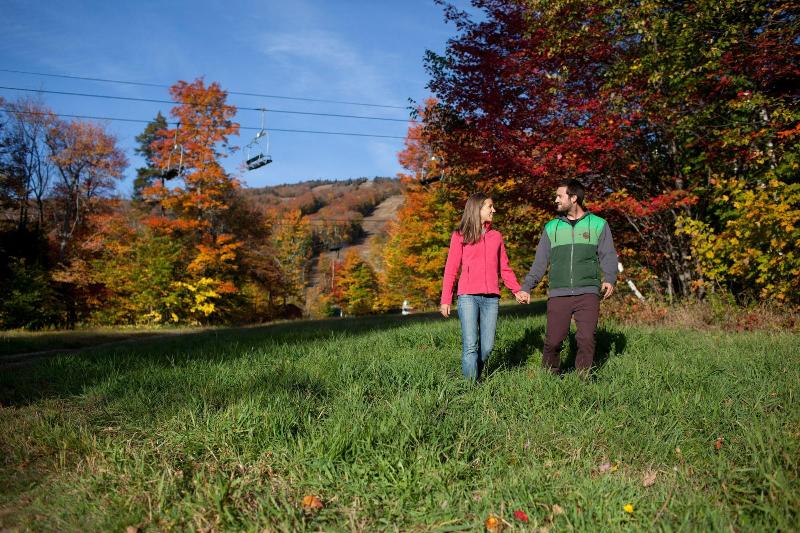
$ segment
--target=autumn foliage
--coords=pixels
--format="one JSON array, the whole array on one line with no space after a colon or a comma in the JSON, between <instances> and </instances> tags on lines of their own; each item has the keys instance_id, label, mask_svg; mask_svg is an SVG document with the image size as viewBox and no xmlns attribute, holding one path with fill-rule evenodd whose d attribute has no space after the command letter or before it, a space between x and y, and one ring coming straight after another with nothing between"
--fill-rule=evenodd
<instances>
[{"instance_id":1,"label":"autumn foliage","mask_svg":"<svg viewBox=\"0 0 800 533\"><path fill-rule=\"evenodd\" d=\"M530 255L545 212L552 213L552 195L558 180L577 177L589 187L590 207L611 221L627 273L646 285L651 296L684 297L721 289L734 291L739 297L798 299L786 290L773 291L798 265L797 258L772 245L749 264L765 265L771 274L743 274L744 260L735 258L764 248L766 238L792 237L782 228L774 237L758 234L742 250L723 253L735 218L737 231L748 225L771 227L775 222L751 200L767 194L791 216L798 206L790 185L797 182L799 116L792 88L800 71L796 41L796 11L789 2L718 3L708 0L685 6L621 2L567 2L487 0L473 3L482 16L475 18L447 4L444 14L458 29L442 56L429 51L426 62L437 103L425 116L425 138L429 146L443 154L451 170L447 191L463 197L466 191L488 190L500 206L508 206L511 225L504 227L511 255ZM735 180L739 202L716 184ZM517 226L525 217L515 216L525 206L534 225ZM707 262L708 247L716 247L714 267Z\"/></svg>"},{"instance_id":2,"label":"autumn foliage","mask_svg":"<svg viewBox=\"0 0 800 533\"><path fill-rule=\"evenodd\" d=\"M405 170L398 181L359 178L336 184L325 180L246 191L221 163L235 152L236 110L218 83L179 81L169 89L174 102L169 121L160 113L136 139L146 167L138 169L133 201L114 197L128 161L105 124L60 119L37 98L3 103L0 119L0 251L0 326L41 328L47 325L165 323L223 323L308 314L363 314L396 310L405 299L417 310L436 307L448 242L467 196L479 190L491 194L498 211L493 224L503 233L512 266L520 277L530 264L542 225L553 216L554 187L565 178L579 178L588 188L587 207L609 220L624 269L621 280L633 279L649 300L731 296L741 303L760 301L783 307L800 305L800 254L796 253L800 212L800 124L796 88L800 71L796 5L783 1L724 2L705 0L684 5L625 1L474 0L475 16L443 2L445 16L456 28L441 55L429 51L425 60L433 96L417 109L398 159ZM365 238L365 219L381 201L402 191L405 201L387 235L371 239L360 254L335 252Z\"/></svg>"}]
</instances>

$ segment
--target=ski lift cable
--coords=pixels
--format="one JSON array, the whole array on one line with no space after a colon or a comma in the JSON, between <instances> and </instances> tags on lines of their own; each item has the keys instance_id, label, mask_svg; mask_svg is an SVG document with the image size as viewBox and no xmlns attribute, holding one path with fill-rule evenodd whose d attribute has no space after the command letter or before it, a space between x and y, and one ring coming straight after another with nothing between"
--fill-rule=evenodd
<instances>
[{"instance_id":1,"label":"ski lift cable","mask_svg":"<svg viewBox=\"0 0 800 533\"><path fill-rule=\"evenodd\" d=\"M396 109L409 109L405 106L381 104L347 101L343 101L317 98L295 97L247 92L231 91L225 91L232 95L249 96L278 99L347 105L354 105L368 107ZM92 77L58 74L35 72L10 69L0 69L1 72L47 77L70 79L85 81L89 81L147 87L168 88L171 85L142 82L139 82Z\"/></svg>"},{"instance_id":2,"label":"ski lift cable","mask_svg":"<svg viewBox=\"0 0 800 533\"><path fill-rule=\"evenodd\" d=\"M179 105L182 103L171 100L109 95L38 89L25 88L5 86L0 86L0 90L5 90L60 95L115 100L170 104L175 105ZM270 111L274 113L329 117L330 118L347 118L365 120L372 120L394 122L414 123L418 121L411 119L405 119L359 115L314 112L310 112L293 110L271 109ZM254 111L261 111L262 108L258 108L242 106L236 106L232 104L237 110ZM211 104L193 103L187 103L188 105L200 107L209 107Z\"/></svg>"},{"instance_id":3,"label":"ski lift cable","mask_svg":"<svg viewBox=\"0 0 800 533\"><path fill-rule=\"evenodd\" d=\"M12 108L4 107L0 107L0 110L12 113L35 115L45 115L50 114L62 118L71 118L91 120L142 123L148 124L152 120L96 116L92 116L72 114L25 111L16 110ZM407 137L402 136L398 136L374 134L351 132L338 132L314 130L286 129L276 128L271 128L271 131L285 133L298 133L349 136L375 138L398 139L404 139ZM261 128L253 127L240 126L240 130L258 131ZM178 123L172 122L167 122L168 125L175 125Z\"/></svg>"}]
</instances>

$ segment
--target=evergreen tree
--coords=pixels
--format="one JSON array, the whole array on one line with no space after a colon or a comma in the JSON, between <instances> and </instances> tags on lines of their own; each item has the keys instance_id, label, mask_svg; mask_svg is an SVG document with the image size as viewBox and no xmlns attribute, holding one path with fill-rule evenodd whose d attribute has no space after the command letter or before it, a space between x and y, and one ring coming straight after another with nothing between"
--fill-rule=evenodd
<instances>
[{"instance_id":1,"label":"evergreen tree","mask_svg":"<svg viewBox=\"0 0 800 533\"><path fill-rule=\"evenodd\" d=\"M135 139L140 144L134 150L137 155L142 156L145 160L145 166L137 169L137 176L134 181L133 186L133 199L141 202L143 189L152 185L154 180L162 177L162 170L156 166L154 159L155 152L152 148L152 143L157 140L163 139L163 131L167 130L168 126L166 119L159 110L157 115Z\"/></svg>"}]
</instances>

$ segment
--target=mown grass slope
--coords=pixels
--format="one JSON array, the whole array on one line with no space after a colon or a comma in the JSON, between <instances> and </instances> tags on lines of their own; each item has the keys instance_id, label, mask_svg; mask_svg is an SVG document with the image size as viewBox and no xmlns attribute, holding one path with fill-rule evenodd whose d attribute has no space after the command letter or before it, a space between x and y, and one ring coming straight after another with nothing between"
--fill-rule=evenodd
<instances>
[{"instance_id":1,"label":"mown grass slope","mask_svg":"<svg viewBox=\"0 0 800 533\"><path fill-rule=\"evenodd\" d=\"M296 323L260 328L225 330L95 349L0 372L0 453L0 526L50 530L118 530L131 525L146 530L172 528L231 530L480 530L491 513L518 529L551 528L661 530L790 530L798 527L800 434L798 335L783 334L702 332L603 325L598 334L598 368L592 381L584 382L571 373L559 380L539 369L544 322L542 305L504 308L488 379L476 388L460 378L460 336L458 322L429 315ZM313 494L322 498L324 509L304 512L301 498ZM513 518L513 510L523 510L531 520L526 524ZM565 346L564 357L569 360L574 347Z\"/></svg>"}]
</instances>

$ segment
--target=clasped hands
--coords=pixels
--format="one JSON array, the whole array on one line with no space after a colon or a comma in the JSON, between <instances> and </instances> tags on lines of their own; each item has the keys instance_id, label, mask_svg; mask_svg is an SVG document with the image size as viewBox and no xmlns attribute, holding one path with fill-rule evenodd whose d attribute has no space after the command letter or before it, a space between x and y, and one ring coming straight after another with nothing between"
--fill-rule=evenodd
<instances>
[{"instance_id":1,"label":"clasped hands","mask_svg":"<svg viewBox=\"0 0 800 533\"><path fill-rule=\"evenodd\" d=\"M614 292L614 287L611 283L607 282L603 282L601 286L602 300L605 300L611 296ZM524 304L530 303L530 293L521 290L513 294L519 304Z\"/></svg>"},{"instance_id":2,"label":"clasped hands","mask_svg":"<svg viewBox=\"0 0 800 533\"><path fill-rule=\"evenodd\" d=\"M530 294L521 290L513 294L519 304L526 304L530 302ZM451 308L450 304L440 304L440 314L446 318L448 318L450 314Z\"/></svg>"}]
</instances>

